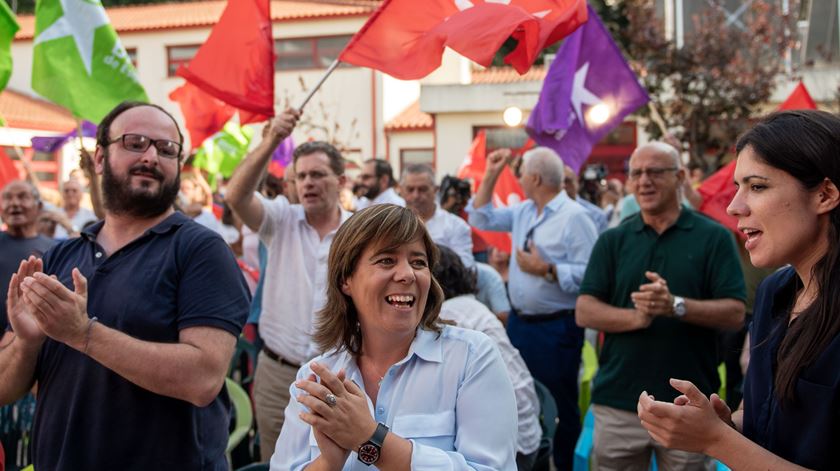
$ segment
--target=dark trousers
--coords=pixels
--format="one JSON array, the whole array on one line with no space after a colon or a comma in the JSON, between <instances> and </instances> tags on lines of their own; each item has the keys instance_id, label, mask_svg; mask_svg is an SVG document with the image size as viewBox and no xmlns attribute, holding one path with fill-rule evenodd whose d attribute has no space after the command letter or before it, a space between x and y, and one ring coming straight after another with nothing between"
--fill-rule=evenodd
<instances>
[{"instance_id":1,"label":"dark trousers","mask_svg":"<svg viewBox=\"0 0 840 471\"><path fill-rule=\"evenodd\" d=\"M507 332L512 343L519 351L534 378L545 385L550 391L557 405L558 413L558 422L553 444L554 463L558 471L572 470L575 445L581 430L580 415L578 404L578 378L584 330L576 325L574 315L570 314L552 320L528 322L516 314L515 309L508 318Z\"/></svg>"}]
</instances>

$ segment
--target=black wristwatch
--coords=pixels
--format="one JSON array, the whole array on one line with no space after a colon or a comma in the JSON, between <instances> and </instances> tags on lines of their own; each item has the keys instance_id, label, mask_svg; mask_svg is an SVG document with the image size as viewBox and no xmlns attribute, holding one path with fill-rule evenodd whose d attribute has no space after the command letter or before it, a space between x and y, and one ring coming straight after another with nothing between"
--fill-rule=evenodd
<instances>
[{"instance_id":1,"label":"black wristwatch","mask_svg":"<svg viewBox=\"0 0 840 471\"><path fill-rule=\"evenodd\" d=\"M360 446L357 454L358 460L368 466L369 466L377 462L380 456L382 445L389 430L387 426L379 422L375 431L372 437L366 442Z\"/></svg>"}]
</instances>

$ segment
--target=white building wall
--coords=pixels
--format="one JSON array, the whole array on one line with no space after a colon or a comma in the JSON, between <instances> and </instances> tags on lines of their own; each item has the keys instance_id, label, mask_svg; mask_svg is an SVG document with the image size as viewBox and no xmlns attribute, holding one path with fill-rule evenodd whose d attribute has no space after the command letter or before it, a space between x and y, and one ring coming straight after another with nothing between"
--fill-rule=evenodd
<instances>
[{"instance_id":1,"label":"white building wall","mask_svg":"<svg viewBox=\"0 0 840 471\"><path fill-rule=\"evenodd\" d=\"M395 177L398 178L402 171L400 155L400 151L404 149L434 149L434 136L432 131L400 131L394 132L388 134L388 159L394 172Z\"/></svg>"}]
</instances>

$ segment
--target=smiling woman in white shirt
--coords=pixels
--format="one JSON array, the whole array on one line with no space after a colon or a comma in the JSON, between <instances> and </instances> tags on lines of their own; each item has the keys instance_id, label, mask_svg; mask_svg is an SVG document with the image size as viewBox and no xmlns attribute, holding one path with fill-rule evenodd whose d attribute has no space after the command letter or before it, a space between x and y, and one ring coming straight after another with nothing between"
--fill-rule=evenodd
<instances>
[{"instance_id":1,"label":"smiling woman in white shirt","mask_svg":"<svg viewBox=\"0 0 840 471\"><path fill-rule=\"evenodd\" d=\"M422 222L410 210L392 205L379 205L358 212L339 228L330 250L326 308L321 311L315 340L325 353L302 366L290 391L293 398L286 410L286 418L271 461L271 470L439 470L516 470L517 409L513 389L500 354L486 334L441 324L438 317L444 293L431 274L439 255Z\"/></svg>"}]
</instances>

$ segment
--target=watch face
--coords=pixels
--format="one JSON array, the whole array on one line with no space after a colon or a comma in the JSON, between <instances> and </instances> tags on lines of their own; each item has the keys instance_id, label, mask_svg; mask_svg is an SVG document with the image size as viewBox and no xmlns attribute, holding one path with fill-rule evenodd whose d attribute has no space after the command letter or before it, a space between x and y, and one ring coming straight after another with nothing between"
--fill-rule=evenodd
<instances>
[{"instance_id":1,"label":"watch face","mask_svg":"<svg viewBox=\"0 0 840 471\"><path fill-rule=\"evenodd\" d=\"M370 443L366 443L359 448L358 455L358 459L364 463L369 465L374 463L379 459L380 449L376 446Z\"/></svg>"}]
</instances>

